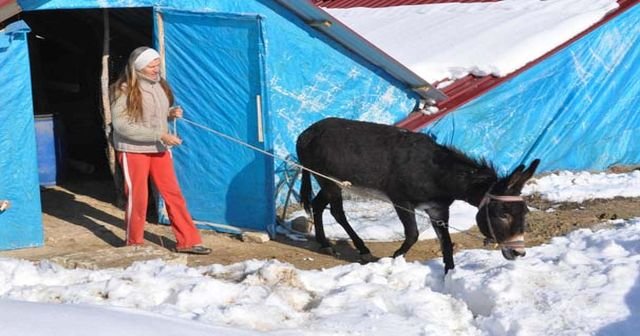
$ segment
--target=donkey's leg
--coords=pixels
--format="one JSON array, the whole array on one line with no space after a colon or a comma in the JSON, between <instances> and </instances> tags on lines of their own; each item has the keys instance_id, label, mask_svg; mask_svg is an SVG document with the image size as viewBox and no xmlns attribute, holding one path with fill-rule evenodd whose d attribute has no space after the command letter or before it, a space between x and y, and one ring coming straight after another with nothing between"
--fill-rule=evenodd
<instances>
[{"instance_id":1,"label":"donkey's leg","mask_svg":"<svg viewBox=\"0 0 640 336\"><path fill-rule=\"evenodd\" d=\"M405 240L398 250L394 252L393 256L394 258L407 253L412 246L417 242L418 238L418 232L416 220L414 210L414 206L409 202L399 202L395 201L394 206L397 214L404 227Z\"/></svg>"},{"instance_id":2,"label":"donkey's leg","mask_svg":"<svg viewBox=\"0 0 640 336\"><path fill-rule=\"evenodd\" d=\"M347 233L357 249L358 249L360 253L360 257L362 261L367 262L377 261L379 259L371 255L370 250L366 246L362 239L356 233L348 222L343 207L343 199L339 188L337 194L331 193L330 205L331 205L330 211L332 215L335 219L344 229Z\"/></svg>"},{"instance_id":3,"label":"donkey's leg","mask_svg":"<svg viewBox=\"0 0 640 336\"><path fill-rule=\"evenodd\" d=\"M453 250L453 246L448 228L449 212L449 205L445 206L441 206L428 208L426 210L430 218L430 221L438 238L443 256L443 261L445 265L445 275L450 269L454 269Z\"/></svg>"},{"instance_id":4,"label":"donkey's leg","mask_svg":"<svg viewBox=\"0 0 640 336\"><path fill-rule=\"evenodd\" d=\"M318 193L311 203L312 207L314 223L315 235L316 240L320 245L320 251L325 254L334 255L335 253L330 243L327 239L324 230L322 216L325 209L328 203L328 198L327 198L325 189L323 187Z\"/></svg>"}]
</instances>

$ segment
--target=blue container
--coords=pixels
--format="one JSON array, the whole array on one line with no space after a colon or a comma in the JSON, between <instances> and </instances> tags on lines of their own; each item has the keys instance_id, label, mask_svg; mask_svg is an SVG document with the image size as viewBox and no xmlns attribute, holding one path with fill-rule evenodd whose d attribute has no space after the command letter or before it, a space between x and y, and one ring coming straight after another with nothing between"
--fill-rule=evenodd
<instances>
[{"instance_id":1,"label":"blue container","mask_svg":"<svg viewBox=\"0 0 640 336\"><path fill-rule=\"evenodd\" d=\"M36 138L37 156L39 176L39 181L41 186L51 186L56 185L57 171L57 166L59 151L58 149L55 129L54 116L53 114L47 114L45 115L36 115L35 120Z\"/></svg>"}]
</instances>

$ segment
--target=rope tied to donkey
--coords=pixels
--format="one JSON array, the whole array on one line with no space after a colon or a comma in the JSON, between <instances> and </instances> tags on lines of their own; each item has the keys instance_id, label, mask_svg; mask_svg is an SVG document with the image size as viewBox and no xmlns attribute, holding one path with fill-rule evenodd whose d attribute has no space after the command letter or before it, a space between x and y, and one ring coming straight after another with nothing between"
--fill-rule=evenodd
<instances>
[{"instance_id":1,"label":"rope tied to donkey","mask_svg":"<svg viewBox=\"0 0 640 336\"><path fill-rule=\"evenodd\" d=\"M301 169L306 170L315 175L320 176L337 184L343 188L348 188L352 186L351 182L347 181L342 181L329 176L323 174L316 171L303 166L296 162L287 159L269 152L261 148L252 145L233 137L223 133L187 119L183 117L181 120L192 125L208 131L224 138L261 153L268 156L281 160Z\"/></svg>"},{"instance_id":2,"label":"rope tied to donkey","mask_svg":"<svg viewBox=\"0 0 640 336\"><path fill-rule=\"evenodd\" d=\"M353 184L349 181L342 181L308 168L298 163L280 156L276 155L265 150L242 141L238 139L208 127L190 120L183 117L179 119L187 123L217 135L263 154L288 163L295 167L305 170L317 176L319 176L335 183L343 189L349 189ZM430 218L431 225L450 228L460 233L480 240L485 242L485 238L467 231L455 227L441 220L432 220L429 216L401 206L381 197L371 195L372 198L390 204L394 207L418 216ZM177 117L174 121L174 132L177 134L177 125L175 121Z\"/></svg>"}]
</instances>

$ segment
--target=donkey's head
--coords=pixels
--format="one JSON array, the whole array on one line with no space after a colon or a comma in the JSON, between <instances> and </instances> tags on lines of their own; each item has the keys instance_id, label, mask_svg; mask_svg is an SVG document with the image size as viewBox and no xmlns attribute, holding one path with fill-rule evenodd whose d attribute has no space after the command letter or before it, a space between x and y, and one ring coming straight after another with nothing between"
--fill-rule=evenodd
<instances>
[{"instance_id":1,"label":"donkey's head","mask_svg":"<svg viewBox=\"0 0 640 336\"><path fill-rule=\"evenodd\" d=\"M523 186L533 175L540 161L536 158L525 171L524 165L520 165L509 175L500 179L488 189L478 206L478 212L476 216L476 220L478 227L488 242L493 242L501 245L503 257L513 261L516 257L525 255L524 232L526 225L525 216L528 211L525 200L520 195Z\"/></svg>"}]
</instances>

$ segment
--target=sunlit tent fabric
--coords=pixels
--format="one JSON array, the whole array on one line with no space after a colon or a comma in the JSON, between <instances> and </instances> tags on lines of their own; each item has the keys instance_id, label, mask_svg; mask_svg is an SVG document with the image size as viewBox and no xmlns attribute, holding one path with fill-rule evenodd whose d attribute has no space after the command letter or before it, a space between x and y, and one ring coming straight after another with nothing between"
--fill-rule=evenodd
<instances>
[{"instance_id":1,"label":"sunlit tent fabric","mask_svg":"<svg viewBox=\"0 0 640 336\"><path fill-rule=\"evenodd\" d=\"M435 135L439 142L453 145L477 157L491 158L500 169L506 172L521 163L531 162L534 158L541 158L540 172L564 169L575 170L601 170L617 165L634 165L640 163L640 147L636 138L640 130L640 27L640 6L635 6L619 16L510 80L452 112L423 131Z\"/></svg>"},{"instance_id":2,"label":"sunlit tent fabric","mask_svg":"<svg viewBox=\"0 0 640 336\"><path fill-rule=\"evenodd\" d=\"M35 137L33 109L31 97L31 83L29 69L29 56L26 35L30 30L23 21L19 21L9 25L0 31L0 87L2 91L0 95L0 152L0 200L9 200L10 208L0 213L0 250L39 246L43 244L43 236Z\"/></svg>"},{"instance_id":3,"label":"sunlit tent fabric","mask_svg":"<svg viewBox=\"0 0 640 336\"><path fill-rule=\"evenodd\" d=\"M162 11L166 26L165 35L167 78L173 83L178 102L186 111L193 112L187 115L193 122L234 138L246 140L248 144L264 150L264 131L260 134L259 118L254 118L258 112L256 104L263 95L260 59L264 56L260 17L255 15L211 13L193 13L166 9ZM184 193L189 197L190 209L194 218L215 223L232 223L236 226L263 230L265 217L275 218L272 205L273 199L273 160L269 156L202 128L180 122L178 131L187 143L174 149L176 167L180 174L180 182Z\"/></svg>"}]
</instances>

